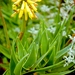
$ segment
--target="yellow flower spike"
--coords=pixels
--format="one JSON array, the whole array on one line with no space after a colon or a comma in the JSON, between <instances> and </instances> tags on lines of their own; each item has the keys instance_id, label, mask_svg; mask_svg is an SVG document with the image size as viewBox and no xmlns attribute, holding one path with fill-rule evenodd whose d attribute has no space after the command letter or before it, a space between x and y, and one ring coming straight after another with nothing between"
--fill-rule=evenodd
<instances>
[{"instance_id":1,"label":"yellow flower spike","mask_svg":"<svg viewBox=\"0 0 75 75\"><path fill-rule=\"evenodd\" d=\"M21 7L21 8L19 12L19 18L22 18L24 9L24 0Z\"/></svg>"},{"instance_id":2,"label":"yellow flower spike","mask_svg":"<svg viewBox=\"0 0 75 75\"><path fill-rule=\"evenodd\" d=\"M11 0L14 2L13 7L12 5L14 12L15 10L15 13L19 13L19 18L23 18L22 17L24 13L25 19L26 20L28 19L28 15L31 19L36 18L38 17L35 15L35 12L37 12L37 7L36 9L37 3L38 2L42 1L40 0ZM16 12L17 10L18 8L19 10L20 11Z\"/></svg>"},{"instance_id":3,"label":"yellow flower spike","mask_svg":"<svg viewBox=\"0 0 75 75\"><path fill-rule=\"evenodd\" d=\"M23 0L18 0L13 4L18 5L19 5L19 3Z\"/></svg>"}]
</instances>

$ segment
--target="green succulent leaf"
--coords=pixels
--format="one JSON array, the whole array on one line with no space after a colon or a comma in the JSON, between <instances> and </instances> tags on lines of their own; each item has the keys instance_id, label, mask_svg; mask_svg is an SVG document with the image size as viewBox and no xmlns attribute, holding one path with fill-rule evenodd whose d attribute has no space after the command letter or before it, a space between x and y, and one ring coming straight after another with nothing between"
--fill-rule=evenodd
<instances>
[{"instance_id":1,"label":"green succulent leaf","mask_svg":"<svg viewBox=\"0 0 75 75\"><path fill-rule=\"evenodd\" d=\"M56 72L57 73L53 73L43 74L39 74L42 75L65 75L70 73L74 71L75 70L73 70L69 71L59 72L58 73Z\"/></svg>"},{"instance_id":2,"label":"green succulent leaf","mask_svg":"<svg viewBox=\"0 0 75 75\"><path fill-rule=\"evenodd\" d=\"M54 58L58 59L66 53L68 52L71 46L71 44L61 50L57 52L56 57Z\"/></svg>"},{"instance_id":3,"label":"green succulent leaf","mask_svg":"<svg viewBox=\"0 0 75 75\"><path fill-rule=\"evenodd\" d=\"M48 48L48 37L46 31L47 30L45 30L42 35L41 42L41 53L42 55L45 54Z\"/></svg>"},{"instance_id":4,"label":"green succulent leaf","mask_svg":"<svg viewBox=\"0 0 75 75\"><path fill-rule=\"evenodd\" d=\"M36 45L34 42L33 42L31 46L32 47L28 49L31 49L29 50L30 52L29 56L26 61L24 65L25 68L30 68L36 61L37 57L36 48L35 49Z\"/></svg>"},{"instance_id":5,"label":"green succulent leaf","mask_svg":"<svg viewBox=\"0 0 75 75\"><path fill-rule=\"evenodd\" d=\"M12 46L11 54L10 67L10 73L11 75L15 75L14 72L15 67L18 62L18 61L15 54L15 48L16 50L15 45L15 41L13 41Z\"/></svg>"},{"instance_id":6,"label":"green succulent leaf","mask_svg":"<svg viewBox=\"0 0 75 75\"><path fill-rule=\"evenodd\" d=\"M49 65L53 65L55 61L54 62L55 54L55 45L49 58L48 66Z\"/></svg>"},{"instance_id":7,"label":"green succulent leaf","mask_svg":"<svg viewBox=\"0 0 75 75\"><path fill-rule=\"evenodd\" d=\"M17 75L21 75L21 70L25 61L26 61L26 57L29 55L27 53L25 56L21 58L21 59L16 65L15 69L14 70L14 74Z\"/></svg>"},{"instance_id":8,"label":"green succulent leaf","mask_svg":"<svg viewBox=\"0 0 75 75\"><path fill-rule=\"evenodd\" d=\"M25 50L26 51L23 46L20 40L17 40L18 54L20 60L24 55L25 54L26 54ZM24 52L25 52L25 53L24 54Z\"/></svg>"},{"instance_id":9,"label":"green succulent leaf","mask_svg":"<svg viewBox=\"0 0 75 75\"><path fill-rule=\"evenodd\" d=\"M16 65L12 57L11 56L10 65L10 75L15 75L14 72L15 67Z\"/></svg>"}]
</instances>

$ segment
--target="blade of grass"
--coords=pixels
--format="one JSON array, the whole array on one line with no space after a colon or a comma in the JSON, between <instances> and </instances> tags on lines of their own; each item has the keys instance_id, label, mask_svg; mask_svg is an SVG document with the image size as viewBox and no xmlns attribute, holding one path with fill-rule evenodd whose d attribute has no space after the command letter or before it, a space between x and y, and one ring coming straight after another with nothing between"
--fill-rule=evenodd
<instances>
[{"instance_id":1,"label":"blade of grass","mask_svg":"<svg viewBox=\"0 0 75 75\"><path fill-rule=\"evenodd\" d=\"M35 47L36 46L34 42L33 41L32 47L30 49L30 54L26 61L24 65L25 68L29 68L36 62L37 56L36 50Z\"/></svg>"}]
</instances>

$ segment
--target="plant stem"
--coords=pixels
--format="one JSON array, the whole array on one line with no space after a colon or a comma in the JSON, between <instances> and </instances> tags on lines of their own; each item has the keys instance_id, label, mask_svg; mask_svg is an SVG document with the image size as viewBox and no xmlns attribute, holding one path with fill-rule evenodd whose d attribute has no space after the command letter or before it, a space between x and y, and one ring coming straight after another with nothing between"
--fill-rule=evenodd
<instances>
[{"instance_id":1,"label":"plant stem","mask_svg":"<svg viewBox=\"0 0 75 75\"><path fill-rule=\"evenodd\" d=\"M23 16L23 25L21 29L23 32L26 30L26 22Z\"/></svg>"},{"instance_id":2,"label":"plant stem","mask_svg":"<svg viewBox=\"0 0 75 75\"><path fill-rule=\"evenodd\" d=\"M26 22L23 16L23 25L21 27L21 31L19 35L19 39L21 40L25 32L26 28L26 24L27 20Z\"/></svg>"},{"instance_id":3,"label":"plant stem","mask_svg":"<svg viewBox=\"0 0 75 75\"><path fill-rule=\"evenodd\" d=\"M0 10L0 16L2 20L4 31L6 39L7 44L7 48L10 48L10 42L7 30L7 28L4 18L2 14L1 9Z\"/></svg>"}]
</instances>

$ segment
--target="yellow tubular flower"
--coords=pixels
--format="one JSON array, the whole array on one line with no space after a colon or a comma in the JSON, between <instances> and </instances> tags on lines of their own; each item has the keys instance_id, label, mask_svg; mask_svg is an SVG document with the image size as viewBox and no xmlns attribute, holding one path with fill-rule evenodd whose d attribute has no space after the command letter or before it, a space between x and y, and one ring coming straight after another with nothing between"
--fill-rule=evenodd
<instances>
[{"instance_id":1,"label":"yellow tubular flower","mask_svg":"<svg viewBox=\"0 0 75 75\"><path fill-rule=\"evenodd\" d=\"M30 4L32 8L36 13L37 11L36 7L32 4Z\"/></svg>"},{"instance_id":2,"label":"yellow tubular flower","mask_svg":"<svg viewBox=\"0 0 75 75\"><path fill-rule=\"evenodd\" d=\"M24 9L24 1L23 1L19 14L19 18L22 18Z\"/></svg>"},{"instance_id":3,"label":"yellow tubular flower","mask_svg":"<svg viewBox=\"0 0 75 75\"><path fill-rule=\"evenodd\" d=\"M19 13L19 18L22 18L23 14L23 10L20 10Z\"/></svg>"},{"instance_id":4,"label":"yellow tubular flower","mask_svg":"<svg viewBox=\"0 0 75 75\"><path fill-rule=\"evenodd\" d=\"M26 9L28 13L30 18L32 19L33 17L33 12L32 14L31 10L26 2L25 1L26 7Z\"/></svg>"},{"instance_id":5,"label":"yellow tubular flower","mask_svg":"<svg viewBox=\"0 0 75 75\"><path fill-rule=\"evenodd\" d=\"M32 9L33 16L34 14L33 18L37 18L37 17Z\"/></svg>"}]
</instances>

